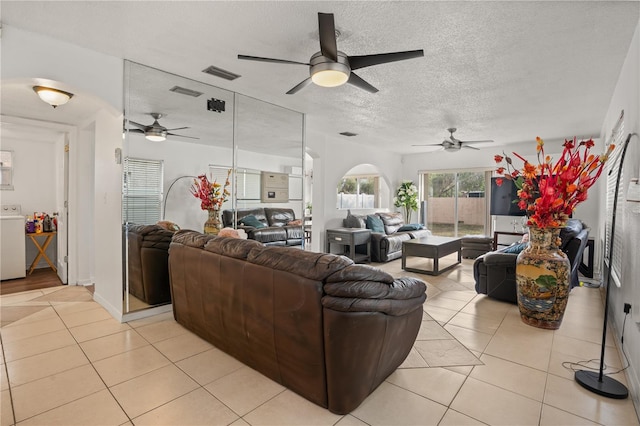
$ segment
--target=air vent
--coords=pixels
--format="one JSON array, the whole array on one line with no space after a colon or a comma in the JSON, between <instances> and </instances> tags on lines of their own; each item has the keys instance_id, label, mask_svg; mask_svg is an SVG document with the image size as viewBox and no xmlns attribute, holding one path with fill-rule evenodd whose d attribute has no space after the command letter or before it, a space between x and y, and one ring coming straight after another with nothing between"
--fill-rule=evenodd
<instances>
[{"instance_id":1,"label":"air vent","mask_svg":"<svg viewBox=\"0 0 640 426\"><path fill-rule=\"evenodd\" d=\"M203 70L202 72L218 77L228 80L234 80L239 77L241 76L239 75L231 72L214 66L209 66L209 67Z\"/></svg>"},{"instance_id":2,"label":"air vent","mask_svg":"<svg viewBox=\"0 0 640 426\"><path fill-rule=\"evenodd\" d=\"M194 97L198 97L204 93L178 86L174 86L173 88L169 89L170 91L181 94Z\"/></svg>"},{"instance_id":3,"label":"air vent","mask_svg":"<svg viewBox=\"0 0 640 426\"><path fill-rule=\"evenodd\" d=\"M346 131L345 132L341 132L340 135L346 136L349 137L353 137L358 135L355 133L350 132Z\"/></svg>"}]
</instances>

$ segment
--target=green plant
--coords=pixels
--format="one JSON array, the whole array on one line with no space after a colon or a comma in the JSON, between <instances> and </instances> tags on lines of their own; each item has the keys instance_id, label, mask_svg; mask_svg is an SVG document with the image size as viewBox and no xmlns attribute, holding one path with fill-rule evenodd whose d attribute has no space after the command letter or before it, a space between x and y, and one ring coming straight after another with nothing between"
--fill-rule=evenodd
<instances>
[{"instance_id":1,"label":"green plant","mask_svg":"<svg viewBox=\"0 0 640 426\"><path fill-rule=\"evenodd\" d=\"M393 201L396 207L402 207L404 211L404 219L406 224L409 224L412 212L418 210L418 194L417 187L409 180L404 180L400 185L396 192L396 196Z\"/></svg>"}]
</instances>

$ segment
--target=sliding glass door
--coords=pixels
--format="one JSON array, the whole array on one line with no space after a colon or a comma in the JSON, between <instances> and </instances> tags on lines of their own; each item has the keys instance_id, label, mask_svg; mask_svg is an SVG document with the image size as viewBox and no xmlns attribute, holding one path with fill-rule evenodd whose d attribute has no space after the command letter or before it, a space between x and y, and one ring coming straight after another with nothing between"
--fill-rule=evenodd
<instances>
[{"instance_id":1,"label":"sliding glass door","mask_svg":"<svg viewBox=\"0 0 640 426\"><path fill-rule=\"evenodd\" d=\"M425 219L427 228L431 230L434 235L454 237L460 237L466 235L480 235L488 233L488 216L486 198L487 182L492 172L482 171L471 172L467 171L451 171L449 172L426 172L421 174L421 201L426 201L426 213ZM423 202L421 207L425 209L425 204Z\"/></svg>"}]
</instances>

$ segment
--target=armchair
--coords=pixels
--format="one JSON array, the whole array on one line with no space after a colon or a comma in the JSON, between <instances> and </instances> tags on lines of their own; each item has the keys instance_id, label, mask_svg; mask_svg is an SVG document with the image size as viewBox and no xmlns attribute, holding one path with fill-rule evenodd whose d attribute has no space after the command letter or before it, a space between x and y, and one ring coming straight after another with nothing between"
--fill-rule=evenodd
<instances>
[{"instance_id":1,"label":"armchair","mask_svg":"<svg viewBox=\"0 0 640 426\"><path fill-rule=\"evenodd\" d=\"M487 253L477 258L474 264L474 277L476 282L475 287L477 293L486 295L493 298L517 304L517 298L515 270L517 253L508 253L509 247ZM567 224L560 232L561 243L560 248L567 256L571 264L570 275L570 289L579 285L578 269L583 253L588 241L589 228L585 228L582 222L576 219L570 219Z\"/></svg>"}]
</instances>

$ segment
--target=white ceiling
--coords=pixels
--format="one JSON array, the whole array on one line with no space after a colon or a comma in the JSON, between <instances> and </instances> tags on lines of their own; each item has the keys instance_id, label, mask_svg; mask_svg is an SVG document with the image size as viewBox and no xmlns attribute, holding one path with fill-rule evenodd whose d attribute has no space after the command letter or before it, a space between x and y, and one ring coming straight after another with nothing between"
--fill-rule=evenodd
<instances>
[{"instance_id":1,"label":"white ceiling","mask_svg":"<svg viewBox=\"0 0 640 426\"><path fill-rule=\"evenodd\" d=\"M547 139L589 136L598 137L610 99L639 17L640 3L608 1L564 2L542 1L493 2L483 1L447 2L403 2L357 1L348 2L296 1L221 2L217 1L31 2L2 0L2 22L11 25L247 95L308 114L307 127L309 134L319 133L404 154L430 151L410 145L438 143L447 136L446 127L457 127L459 140L494 139L497 145L533 140L537 135ZM237 60L237 53L305 62L319 50L317 12L334 13L339 32L338 49L353 56L424 48L425 57L360 69L357 74L380 90L374 95L349 85L328 89L311 85L292 96L284 93L308 76L307 67ZM201 73L210 64L242 75L232 83ZM359 134L347 139L337 133L347 131Z\"/></svg>"}]
</instances>

